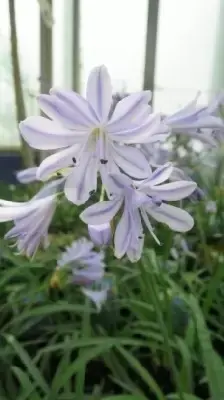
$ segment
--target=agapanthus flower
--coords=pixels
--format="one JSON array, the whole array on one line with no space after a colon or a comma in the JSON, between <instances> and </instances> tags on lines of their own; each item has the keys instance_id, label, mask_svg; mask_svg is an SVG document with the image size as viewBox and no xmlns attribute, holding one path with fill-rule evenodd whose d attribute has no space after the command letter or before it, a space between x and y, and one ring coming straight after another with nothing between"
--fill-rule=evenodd
<instances>
[{"instance_id":1,"label":"agapanthus flower","mask_svg":"<svg viewBox=\"0 0 224 400\"><path fill-rule=\"evenodd\" d=\"M57 198L57 193L60 187L63 183L63 179L58 179L57 181L51 182L46 185L30 200L26 202L13 202L1 199L0 200L0 222L13 221L14 225L7 233L4 239L11 239L15 240L18 251L28 256L33 256L41 243L45 249L48 245L48 230L56 208Z\"/></svg>"},{"instance_id":2,"label":"agapanthus flower","mask_svg":"<svg viewBox=\"0 0 224 400\"><path fill-rule=\"evenodd\" d=\"M166 224L174 231L185 232L191 229L194 223L193 219L186 211L172 205L167 204L166 201L178 201L190 195L196 189L196 183L189 181L181 181L165 183L170 177L173 167L169 162L162 167L157 168L150 176L147 180L140 182L133 181L125 175L111 175L111 198L107 201L100 202L89 207L81 213L80 217L85 223L93 225L107 223L111 221L119 211L123 208L121 217L115 229L114 239L115 257L120 258L126 253L129 258L132 262L138 260L141 256L144 238L142 220L158 244L159 240L155 235L149 217Z\"/></svg>"},{"instance_id":3,"label":"agapanthus flower","mask_svg":"<svg viewBox=\"0 0 224 400\"><path fill-rule=\"evenodd\" d=\"M67 247L66 251L62 253L61 257L58 261L58 265L57 269L68 269L71 273L70 282L80 286L83 293L94 302L99 311L104 301L105 303L107 297L108 287L103 284L105 271L104 254L103 252L97 252L93 250L94 244L85 238L82 238L73 242L71 246Z\"/></svg>"},{"instance_id":4,"label":"agapanthus flower","mask_svg":"<svg viewBox=\"0 0 224 400\"><path fill-rule=\"evenodd\" d=\"M66 178L65 189L66 197L75 204L81 204L87 201L91 192L97 188L97 173L104 170L108 173L119 173L119 170L136 179L146 179L150 171L149 163L139 149L128 145L138 143L147 143L158 141L161 128L161 119L159 115L150 114L151 110L148 104L151 97L151 92L145 91L132 94L120 100L109 118L109 114L112 104L112 89L110 77L105 66L101 66L93 69L88 79L86 95L86 99L74 92L52 89L49 95L39 95L39 106L50 119L38 116L28 118L20 124L21 134L31 147L41 150L57 150L57 152L45 159L38 168L37 178L43 180L62 168L74 166Z\"/></svg>"},{"instance_id":5,"label":"agapanthus flower","mask_svg":"<svg viewBox=\"0 0 224 400\"><path fill-rule=\"evenodd\" d=\"M207 143L215 145L215 141L213 139L211 135L206 133L206 128L223 128L224 124L221 118L217 114L218 109L224 98L223 93L216 97L206 106L198 106L197 103L200 93L198 93L194 100L178 111L171 115L164 116L163 120L171 129L172 133L178 133L182 134L187 133L188 136L201 141ZM205 131L202 130L205 128Z\"/></svg>"}]
</instances>

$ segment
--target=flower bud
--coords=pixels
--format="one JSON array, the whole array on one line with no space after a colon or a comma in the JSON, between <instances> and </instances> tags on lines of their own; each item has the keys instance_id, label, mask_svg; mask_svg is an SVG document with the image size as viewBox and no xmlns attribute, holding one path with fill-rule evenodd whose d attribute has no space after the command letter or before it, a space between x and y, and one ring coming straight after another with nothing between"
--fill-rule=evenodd
<instances>
[{"instance_id":1,"label":"flower bud","mask_svg":"<svg viewBox=\"0 0 224 400\"><path fill-rule=\"evenodd\" d=\"M107 245L110 243L112 234L111 232L111 228L109 223L104 223L106 224L96 225L88 225L88 229L89 235L93 243L98 246L102 246Z\"/></svg>"}]
</instances>

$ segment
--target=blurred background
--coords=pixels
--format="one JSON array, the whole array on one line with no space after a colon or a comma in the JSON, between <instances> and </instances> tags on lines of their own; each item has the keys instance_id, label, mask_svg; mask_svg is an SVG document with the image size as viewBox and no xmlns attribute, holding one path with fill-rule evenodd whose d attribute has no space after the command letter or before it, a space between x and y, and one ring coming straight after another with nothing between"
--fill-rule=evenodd
<instances>
[{"instance_id":1,"label":"blurred background","mask_svg":"<svg viewBox=\"0 0 224 400\"><path fill-rule=\"evenodd\" d=\"M83 93L90 68L104 63L108 68L113 80L114 92L133 92L143 88L153 90L153 104L155 111L172 112L192 99L198 90L202 92L201 100L206 102L224 86L224 74L222 66L224 58L223 35L224 4L223 0L95 0L1 0L0 5L0 179L14 182L13 170L18 169L21 164L20 152L21 144L17 123L26 116L39 113L36 98L38 93L47 93L52 86L70 88Z\"/></svg>"}]
</instances>

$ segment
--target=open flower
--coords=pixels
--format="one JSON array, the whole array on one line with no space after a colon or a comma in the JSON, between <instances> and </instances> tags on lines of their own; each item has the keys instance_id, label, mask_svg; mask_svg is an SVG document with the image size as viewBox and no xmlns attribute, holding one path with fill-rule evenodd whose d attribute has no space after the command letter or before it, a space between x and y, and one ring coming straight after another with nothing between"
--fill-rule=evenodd
<instances>
[{"instance_id":1,"label":"open flower","mask_svg":"<svg viewBox=\"0 0 224 400\"><path fill-rule=\"evenodd\" d=\"M58 150L54 154L46 158L41 164L37 172L38 179L45 180L54 172L72 165L73 167L66 180L65 187L65 193L68 199L76 204L81 204L87 201L91 192L97 188L97 171L101 174L103 169L108 173L118 173L120 169L128 175L136 179L146 179L150 171L149 164L140 150L127 144L154 142L158 140L157 134L160 130L161 117L150 113L151 109L148 104L151 96L149 90L129 95L118 102L113 113L109 116L112 104L112 90L111 81L105 66L94 68L90 74L87 85L86 99L74 92L52 89L49 95L39 95L39 101L40 107L51 120L41 116L29 117L20 124L21 134L31 147L42 150Z\"/></svg>"},{"instance_id":2,"label":"open flower","mask_svg":"<svg viewBox=\"0 0 224 400\"><path fill-rule=\"evenodd\" d=\"M122 214L115 231L114 239L115 257L120 258L126 253L131 261L135 261L139 259L142 251L144 238L142 220L156 241L159 242L153 231L149 216L158 221L167 224L172 230L180 232L186 232L192 228L194 222L192 217L185 211L172 205L167 204L166 201L178 201L190 195L196 189L196 183L189 181L181 181L166 183L162 183L168 180L172 172L173 167L169 163L164 166L158 168L151 174L150 178L139 183L134 182L124 175L111 175L111 190L113 191L112 198L108 201L100 202L89 207L79 216L85 223L93 225L106 223L112 220L121 208L123 206Z\"/></svg>"},{"instance_id":3,"label":"open flower","mask_svg":"<svg viewBox=\"0 0 224 400\"><path fill-rule=\"evenodd\" d=\"M74 283L80 286L83 293L94 302L98 310L99 311L106 300L109 287L104 284L105 265L104 260L104 252L97 252L93 250L93 243L84 238L78 240L73 242L71 246L67 248L58 261L58 269L65 268L71 271L72 276L70 282Z\"/></svg>"},{"instance_id":4,"label":"open flower","mask_svg":"<svg viewBox=\"0 0 224 400\"><path fill-rule=\"evenodd\" d=\"M173 133L187 133L188 136L201 141L212 145L216 144L214 138L213 140L212 135L206 132L207 128L215 129L216 128L223 128L224 124L221 118L217 116L217 112L219 107L223 102L224 98L223 93L217 96L206 106L197 106L198 96L199 98L200 93L198 93L194 100L178 111L171 115L163 117L163 122L168 125Z\"/></svg>"},{"instance_id":5,"label":"open flower","mask_svg":"<svg viewBox=\"0 0 224 400\"><path fill-rule=\"evenodd\" d=\"M56 206L57 191L63 183L63 179L58 179L58 180L51 182L46 185L30 200L26 202L13 202L0 199L0 222L13 221L14 225L5 236L5 239L14 239L19 252L29 256L33 256L41 243L44 247L44 248L48 246L48 230L54 214Z\"/></svg>"}]
</instances>

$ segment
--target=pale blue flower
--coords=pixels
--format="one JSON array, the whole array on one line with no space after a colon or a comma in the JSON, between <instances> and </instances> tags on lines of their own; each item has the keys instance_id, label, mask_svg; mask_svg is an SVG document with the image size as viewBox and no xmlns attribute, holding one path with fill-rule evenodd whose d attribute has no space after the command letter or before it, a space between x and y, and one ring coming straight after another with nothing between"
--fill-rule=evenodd
<instances>
[{"instance_id":1,"label":"pale blue flower","mask_svg":"<svg viewBox=\"0 0 224 400\"><path fill-rule=\"evenodd\" d=\"M188 136L201 141L212 145L216 144L212 136L201 129L206 128L223 128L224 124L221 118L216 115L219 107L223 100L223 93L216 97L206 106L198 106L197 103L200 93L198 93L194 100L178 111L173 114L168 116L164 116L163 121L166 124L170 127L173 133L187 133Z\"/></svg>"},{"instance_id":2,"label":"pale blue flower","mask_svg":"<svg viewBox=\"0 0 224 400\"><path fill-rule=\"evenodd\" d=\"M40 107L52 120L39 116L28 118L20 124L21 134L31 147L42 150L57 150L57 152L45 159L38 168L37 179L45 180L53 173L63 168L73 166L66 180L65 187L66 197L75 204L82 204L87 201L91 192L97 188L97 172L117 173L121 170L128 175L136 179L143 179L147 177L150 171L149 164L141 151L128 144L158 142L161 120L161 116L150 114L151 110L148 104L151 95L149 91L134 93L120 100L110 118L109 114L112 104L112 89L110 77L105 66L101 66L93 69L89 77L87 85L86 99L74 92L54 89L50 91L50 95L39 95L39 101Z\"/></svg>"},{"instance_id":3,"label":"pale blue flower","mask_svg":"<svg viewBox=\"0 0 224 400\"><path fill-rule=\"evenodd\" d=\"M78 240L73 242L71 246L67 247L65 252L63 253L58 261L58 268L67 267L71 269L72 275L72 281L77 284L82 285L88 285L94 282L99 281L103 278L104 274L105 265L104 260L104 252L97 252L93 250L94 244L90 241L84 238Z\"/></svg>"},{"instance_id":4,"label":"pale blue flower","mask_svg":"<svg viewBox=\"0 0 224 400\"><path fill-rule=\"evenodd\" d=\"M123 206L122 214L115 231L114 239L115 257L120 258L126 253L129 258L132 262L138 260L141 256L144 239L142 220L156 241L159 242L153 231L149 216L158 221L167 224L172 230L180 232L185 232L191 229L194 223L193 218L185 211L177 207L165 203L165 201L178 201L188 196L195 190L196 186L195 182L185 181L181 181L166 183L162 183L168 180L172 172L173 167L169 163L161 167L157 168L148 179L141 182L134 182L125 175L111 175L111 196L110 200L100 202L89 207L79 216L85 223L93 225L101 224L110 222Z\"/></svg>"},{"instance_id":5,"label":"pale blue flower","mask_svg":"<svg viewBox=\"0 0 224 400\"><path fill-rule=\"evenodd\" d=\"M107 224L95 225L88 225L88 229L89 235L94 244L98 246L104 246L108 245L111 241L112 235L111 228L109 223L105 223Z\"/></svg>"},{"instance_id":6,"label":"pale blue flower","mask_svg":"<svg viewBox=\"0 0 224 400\"><path fill-rule=\"evenodd\" d=\"M66 268L70 270L72 274L72 276L69 281L78 285L81 286L81 290L96 306L99 312L106 299L110 288L105 277L105 273L104 252L97 252L93 250L94 244L85 238L82 238L73 242L71 246L67 248L58 261L58 268Z\"/></svg>"},{"instance_id":7,"label":"pale blue flower","mask_svg":"<svg viewBox=\"0 0 224 400\"><path fill-rule=\"evenodd\" d=\"M48 245L48 230L56 208L57 192L63 183L63 179L58 179L58 180L51 182L46 185L30 200L26 202L13 202L0 199L0 222L13 221L14 225L5 236L5 239L14 239L19 253L22 253L28 256L33 256L41 243L45 249Z\"/></svg>"}]
</instances>

